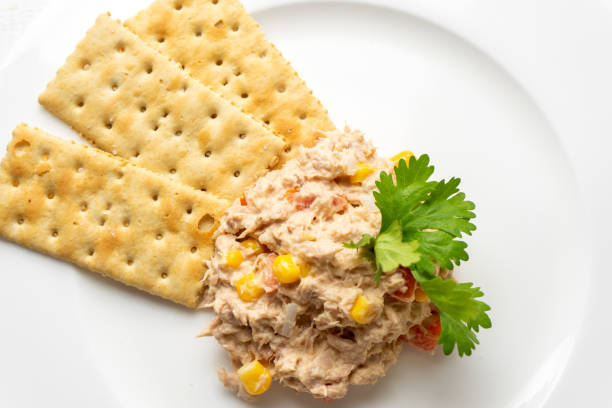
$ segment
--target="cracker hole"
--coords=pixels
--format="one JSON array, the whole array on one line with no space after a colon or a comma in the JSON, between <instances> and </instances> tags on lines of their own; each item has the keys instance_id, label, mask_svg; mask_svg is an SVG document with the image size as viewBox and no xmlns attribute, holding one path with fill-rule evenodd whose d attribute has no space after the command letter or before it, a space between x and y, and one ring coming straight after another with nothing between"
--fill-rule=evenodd
<instances>
[{"instance_id":1,"label":"cracker hole","mask_svg":"<svg viewBox=\"0 0 612 408\"><path fill-rule=\"evenodd\" d=\"M209 214L205 214L205 215L201 217L198 223L198 229L203 232L209 232L213 227L215 222L214 218L210 215Z\"/></svg>"},{"instance_id":2,"label":"cracker hole","mask_svg":"<svg viewBox=\"0 0 612 408\"><path fill-rule=\"evenodd\" d=\"M130 223L130 219L128 218L124 218L122 224L125 227L129 227Z\"/></svg>"},{"instance_id":3,"label":"cracker hole","mask_svg":"<svg viewBox=\"0 0 612 408\"><path fill-rule=\"evenodd\" d=\"M271 120L267 119L263 122L267 125L270 125L270 121Z\"/></svg>"},{"instance_id":4,"label":"cracker hole","mask_svg":"<svg viewBox=\"0 0 612 408\"><path fill-rule=\"evenodd\" d=\"M175 3L175 8L178 12L179 11L183 8L183 6L182 2L179 1Z\"/></svg>"},{"instance_id":5,"label":"cracker hole","mask_svg":"<svg viewBox=\"0 0 612 408\"><path fill-rule=\"evenodd\" d=\"M165 279L168 277L168 273L165 271L164 270L161 274L161 276L164 280Z\"/></svg>"},{"instance_id":6,"label":"cracker hole","mask_svg":"<svg viewBox=\"0 0 612 408\"><path fill-rule=\"evenodd\" d=\"M216 4L214 5L218 4L218 1L220 0L212 0L212 4Z\"/></svg>"},{"instance_id":7,"label":"cracker hole","mask_svg":"<svg viewBox=\"0 0 612 408\"><path fill-rule=\"evenodd\" d=\"M146 112L147 108L147 106L143 104L142 106L141 104L140 111L141 112L143 113Z\"/></svg>"},{"instance_id":8,"label":"cracker hole","mask_svg":"<svg viewBox=\"0 0 612 408\"><path fill-rule=\"evenodd\" d=\"M187 214L191 214L193 210L192 207L188 207L186 211Z\"/></svg>"},{"instance_id":9,"label":"cracker hole","mask_svg":"<svg viewBox=\"0 0 612 408\"><path fill-rule=\"evenodd\" d=\"M48 151L44 151L41 156L41 159L44 160L48 160L50 156L50 153Z\"/></svg>"},{"instance_id":10,"label":"cracker hole","mask_svg":"<svg viewBox=\"0 0 612 408\"><path fill-rule=\"evenodd\" d=\"M183 70L185 69L185 65L181 63L180 65L180 69ZM186 88L183 89L186 90Z\"/></svg>"},{"instance_id":11,"label":"cracker hole","mask_svg":"<svg viewBox=\"0 0 612 408\"><path fill-rule=\"evenodd\" d=\"M126 261L127 265L129 266L133 265L134 261L133 258L128 258Z\"/></svg>"},{"instance_id":12,"label":"cracker hole","mask_svg":"<svg viewBox=\"0 0 612 408\"><path fill-rule=\"evenodd\" d=\"M195 31L195 36L197 37L201 37L202 35L202 30L201 28L197 28Z\"/></svg>"},{"instance_id":13,"label":"cracker hole","mask_svg":"<svg viewBox=\"0 0 612 408\"><path fill-rule=\"evenodd\" d=\"M51 200L52 199L56 196L55 195L53 192L49 192L47 195L47 198Z\"/></svg>"},{"instance_id":14,"label":"cracker hole","mask_svg":"<svg viewBox=\"0 0 612 408\"><path fill-rule=\"evenodd\" d=\"M197 251L197 247L193 246L195 247L191 247L191 252L194 253Z\"/></svg>"},{"instance_id":15,"label":"cracker hole","mask_svg":"<svg viewBox=\"0 0 612 408\"><path fill-rule=\"evenodd\" d=\"M105 123L105 127L110 130L111 128L112 130L113 124L111 120L107 120Z\"/></svg>"},{"instance_id":16,"label":"cracker hole","mask_svg":"<svg viewBox=\"0 0 612 408\"><path fill-rule=\"evenodd\" d=\"M51 233L52 237L57 238L59 234L58 230L56 229L52 229Z\"/></svg>"},{"instance_id":17,"label":"cracker hole","mask_svg":"<svg viewBox=\"0 0 612 408\"><path fill-rule=\"evenodd\" d=\"M165 42L165 37L161 36L163 37L159 37L158 40L158 42L161 43Z\"/></svg>"},{"instance_id":18,"label":"cracker hole","mask_svg":"<svg viewBox=\"0 0 612 408\"><path fill-rule=\"evenodd\" d=\"M145 70L147 74L151 74L153 71L153 67L152 62L151 64L150 62L146 64L145 69Z\"/></svg>"},{"instance_id":19,"label":"cracker hole","mask_svg":"<svg viewBox=\"0 0 612 408\"><path fill-rule=\"evenodd\" d=\"M78 96L76 100L76 106L79 107L83 107L85 102L84 97L82 96Z\"/></svg>"},{"instance_id":20,"label":"cracker hole","mask_svg":"<svg viewBox=\"0 0 612 408\"><path fill-rule=\"evenodd\" d=\"M222 82L223 87L224 86L228 85L229 82L227 78L224 78Z\"/></svg>"},{"instance_id":21,"label":"cracker hole","mask_svg":"<svg viewBox=\"0 0 612 408\"><path fill-rule=\"evenodd\" d=\"M155 202L156 201L159 199L159 194L157 193L153 193L152 198Z\"/></svg>"},{"instance_id":22,"label":"cracker hole","mask_svg":"<svg viewBox=\"0 0 612 408\"><path fill-rule=\"evenodd\" d=\"M112 207L112 203L110 202L109 201L106 205L106 209L107 211L111 209Z\"/></svg>"},{"instance_id":23,"label":"cracker hole","mask_svg":"<svg viewBox=\"0 0 612 408\"><path fill-rule=\"evenodd\" d=\"M88 60L82 60L81 64L81 68L84 70L89 70L89 69L91 66L90 61Z\"/></svg>"},{"instance_id":24,"label":"cracker hole","mask_svg":"<svg viewBox=\"0 0 612 408\"><path fill-rule=\"evenodd\" d=\"M241 75L243 73L239 70L236 70L234 73L235 76L237 77Z\"/></svg>"},{"instance_id":25,"label":"cracker hole","mask_svg":"<svg viewBox=\"0 0 612 408\"><path fill-rule=\"evenodd\" d=\"M224 20L218 20L215 24L214 26L217 28L222 28L224 24L223 21Z\"/></svg>"},{"instance_id":26,"label":"cracker hole","mask_svg":"<svg viewBox=\"0 0 612 408\"><path fill-rule=\"evenodd\" d=\"M170 113L168 109L164 109L162 116L164 118L168 117L169 113Z\"/></svg>"},{"instance_id":27,"label":"cracker hole","mask_svg":"<svg viewBox=\"0 0 612 408\"><path fill-rule=\"evenodd\" d=\"M174 134L176 135L174 136L180 136L182 135L182 131L181 129L177 129Z\"/></svg>"},{"instance_id":28,"label":"cracker hole","mask_svg":"<svg viewBox=\"0 0 612 408\"><path fill-rule=\"evenodd\" d=\"M212 113L211 115L210 113L210 118L215 119L217 118L217 113Z\"/></svg>"},{"instance_id":29,"label":"cracker hole","mask_svg":"<svg viewBox=\"0 0 612 408\"><path fill-rule=\"evenodd\" d=\"M83 212L87 211L88 207L88 204L86 202L82 202L80 205L80 210Z\"/></svg>"},{"instance_id":30,"label":"cracker hole","mask_svg":"<svg viewBox=\"0 0 612 408\"><path fill-rule=\"evenodd\" d=\"M118 87L118 83L117 82L113 82L112 84L111 82L111 90L113 91L117 91Z\"/></svg>"},{"instance_id":31,"label":"cracker hole","mask_svg":"<svg viewBox=\"0 0 612 408\"><path fill-rule=\"evenodd\" d=\"M12 186L14 187L18 187L20 183L19 182L19 181L15 179L15 180L12 181Z\"/></svg>"},{"instance_id":32,"label":"cracker hole","mask_svg":"<svg viewBox=\"0 0 612 408\"><path fill-rule=\"evenodd\" d=\"M116 46L116 50L121 53L125 52L125 44L122 42L118 42Z\"/></svg>"},{"instance_id":33,"label":"cracker hole","mask_svg":"<svg viewBox=\"0 0 612 408\"><path fill-rule=\"evenodd\" d=\"M188 84L186 83L185 82L182 86L182 91L185 92L188 90Z\"/></svg>"},{"instance_id":34,"label":"cracker hole","mask_svg":"<svg viewBox=\"0 0 612 408\"><path fill-rule=\"evenodd\" d=\"M107 220L106 221L106 217L101 217L100 220L99 224L100 226L104 226Z\"/></svg>"},{"instance_id":35,"label":"cracker hole","mask_svg":"<svg viewBox=\"0 0 612 408\"><path fill-rule=\"evenodd\" d=\"M122 171L118 171L116 175L118 179L122 179L124 175ZM108 207L109 205L108 209L110 209L110 205L111 205L109 202Z\"/></svg>"},{"instance_id":36,"label":"cracker hole","mask_svg":"<svg viewBox=\"0 0 612 408\"><path fill-rule=\"evenodd\" d=\"M284 148L284 152L287 153L289 153L291 151L291 147L292 146L288 145Z\"/></svg>"},{"instance_id":37,"label":"cracker hole","mask_svg":"<svg viewBox=\"0 0 612 408\"><path fill-rule=\"evenodd\" d=\"M299 119L303 120L306 119L307 115L306 113L302 112L301 114L300 112Z\"/></svg>"},{"instance_id":38,"label":"cracker hole","mask_svg":"<svg viewBox=\"0 0 612 408\"><path fill-rule=\"evenodd\" d=\"M219 66L223 64L223 60L221 59L217 59L216 61L216 65Z\"/></svg>"},{"instance_id":39,"label":"cracker hole","mask_svg":"<svg viewBox=\"0 0 612 408\"><path fill-rule=\"evenodd\" d=\"M249 94L245 92L244 91L241 95L241 98L245 99L248 98Z\"/></svg>"},{"instance_id":40,"label":"cracker hole","mask_svg":"<svg viewBox=\"0 0 612 408\"><path fill-rule=\"evenodd\" d=\"M237 32L239 30L239 26L238 24L234 24L232 27L232 31Z\"/></svg>"},{"instance_id":41,"label":"cracker hole","mask_svg":"<svg viewBox=\"0 0 612 408\"><path fill-rule=\"evenodd\" d=\"M208 151L205 152L205 157L210 157L212 153L209 149Z\"/></svg>"},{"instance_id":42,"label":"cracker hole","mask_svg":"<svg viewBox=\"0 0 612 408\"><path fill-rule=\"evenodd\" d=\"M22 140L15 144L14 151L15 149L15 155L19 157L25 155L30 146L29 142L25 140Z\"/></svg>"},{"instance_id":43,"label":"cracker hole","mask_svg":"<svg viewBox=\"0 0 612 408\"><path fill-rule=\"evenodd\" d=\"M277 89L279 93L281 93L285 92L286 89L284 85L279 85Z\"/></svg>"},{"instance_id":44,"label":"cracker hole","mask_svg":"<svg viewBox=\"0 0 612 408\"><path fill-rule=\"evenodd\" d=\"M170 174L175 174L176 173L176 169L173 168L169 170Z\"/></svg>"},{"instance_id":45,"label":"cracker hole","mask_svg":"<svg viewBox=\"0 0 612 408\"><path fill-rule=\"evenodd\" d=\"M92 248L89 248L88 250L88 254L89 256L93 256L95 252L96 251Z\"/></svg>"},{"instance_id":46,"label":"cracker hole","mask_svg":"<svg viewBox=\"0 0 612 408\"><path fill-rule=\"evenodd\" d=\"M163 234L162 233L158 233L156 236L156 240L161 240L163 238Z\"/></svg>"},{"instance_id":47,"label":"cracker hole","mask_svg":"<svg viewBox=\"0 0 612 408\"><path fill-rule=\"evenodd\" d=\"M24 223L25 219L23 215L19 215L17 218L17 223L20 225Z\"/></svg>"},{"instance_id":48,"label":"cracker hole","mask_svg":"<svg viewBox=\"0 0 612 408\"><path fill-rule=\"evenodd\" d=\"M138 151L135 152L133 157L136 158L138 158L140 156L140 152Z\"/></svg>"},{"instance_id":49,"label":"cracker hole","mask_svg":"<svg viewBox=\"0 0 612 408\"><path fill-rule=\"evenodd\" d=\"M155 123L152 128L154 130L152 131L157 131L159 128L159 124Z\"/></svg>"},{"instance_id":50,"label":"cracker hole","mask_svg":"<svg viewBox=\"0 0 612 408\"><path fill-rule=\"evenodd\" d=\"M208 191L207 190L205 186L202 186L200 189L200 191L204 192Z\"/></svg>"},{"instance_id":51,"label":"cracker hole","mask_svg":"<svg viewBox=\"0 0 612 408\"><path fill-rule=\"evenodd\" d=\"M246 137L246 133L241 133L237 136L241 139L245 139Z\"/></svg>"},{"instance_id":52,"label":"cracker hole","mask_svg":"<svg viewBox=\"0 0 612 408\"><path fill-rule=\"evenodd\" d=\"M265 50L260 51L259 55L260 57L261 58L265 58L267 54L267 50L263 49Z\"/></svg>"},{"instance_id":53,"label":"cracker hole","mask_svg":"<svg viewBox=\"0 0 612 408\"><path fill-rule=\"evenodd\" d=\"M236 178L240 176L240 171L236 170L233 174Z\"/></svg>"}]
</instances>

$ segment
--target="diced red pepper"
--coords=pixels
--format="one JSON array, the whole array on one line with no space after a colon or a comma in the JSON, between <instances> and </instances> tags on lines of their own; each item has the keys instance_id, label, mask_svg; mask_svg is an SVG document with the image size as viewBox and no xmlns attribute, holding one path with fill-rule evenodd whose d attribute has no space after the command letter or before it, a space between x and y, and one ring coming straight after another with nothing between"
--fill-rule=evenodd
<instances>
[{"instance_id":1,"label":"diced red pepper","mask_svg":"<svg viewBox=\"0 0 612 408\"><path fill-rule=\"evenodd\" d=\"M245 194L243 193L240 197L240 202L241 206L247 206L247 202Z\"/></svg>"},{"instance_id":2,"label":"diced red pepper","mask_svg":"<svg viewBox=\"0 0 612 408\"><path fill-rule=\"evenodd\" d=\"M410 328L409 333L410 331L409 337L404 337L405 341L414 346L428 352L432 352L438 343L441 332L441 323L439 314L435 313L421 325L416 325Z\"/></svg>"},{"instance_id":3,"label":"diced red pepper","mask_svg":"<svg viewBox=\"0 0 612 408\"><path fill-rule=\"evenodd\" d=\"M405 285L404 288L395 291L392 295L396 298L400 300L408 302L414 300L414 293L417 285L416 281L413 276L410 269L407 267L400 266L399 268L405 281Z\"/></svg>"},{"instance_id":4,"label":"diced red pepper","mask_svg":"<svg viewBox=\"0 0 612 408\"><path fill-rule=\"evenodd\" d=\"M334 211L334 212L338 213L343 211L347 208L348 204L348 201L344 196L340 195L335 195L332 200L332 204Z\"/></svg>"},{"instance_id":5,"label":"diced red pepper","mask_svg":"<svg viewBox=\"0 0 612 408\"><path fill-rule=\"evenodd\" d=\"M309 197L305 197L297 196L295 195L301 191L295 188L286 190L284 197L288 199L292 203L293 203L296 210L301 210L309 208L311 204L315 201L316 197L313 196Z\"/></svg>"},{"instance_id":6,"label":"diced red pepper","mask_svg":"<svg viewBox=\"0 0 612 408\"><path fill-rule=\"evenodd\" d=\"M273 273L273 267L272 269L273 262L277 255L278 254L272 253L267 255L266 260L264 267L262 271L262 285L266 293L270 293L276 291L279 285L278 281L275 277Z\"/></svg>"}]
</instances>

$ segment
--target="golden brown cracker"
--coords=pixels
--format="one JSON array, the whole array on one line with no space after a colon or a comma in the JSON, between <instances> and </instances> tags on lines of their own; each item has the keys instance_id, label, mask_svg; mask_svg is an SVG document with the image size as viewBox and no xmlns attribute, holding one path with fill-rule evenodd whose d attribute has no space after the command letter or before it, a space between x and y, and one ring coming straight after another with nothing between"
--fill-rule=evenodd
<instances>
[{"instance_id":1,"label":"golden brown cracker","mask_svg":"<svg viewBox=\"0 0 612 408\"><path fill-rule=\"evenodd\" d=\"M96 149L57 138L37 129L22 124L15 129L0 170L0 236L37 250L69 261L148 292L190 307L196 307L200 297L205 266L204 261L210 258L213 251L212 236L219 218L229 202L171 181L166 178Z\"/></svg>"},{"instance_id":2,"label":"golden brown cracker","mask_svg":"<svg viewBox=\"0 0 612 408\"><path fill-rule=\"evenodd\" d=\"M38 99L42 105L69 124L96 146L108 152L125 158L140 166L168 176L187 185L213 193L219 197L231 200L239 196L245 188L277 163L285 143L256 120L191 77L175 62L160 54L107 14L102 14Z\"/></svg>"},{"instance_id":3,"label":"golden brown cracker","mask_svg":"<svg viewBox=\"0 0 612 408\"><path fill-rule=\"evenodd\" d=\"M127 26L150 45L181 64L189 74L270 126L276 134L283 136L288 144L287 149L300 145L312 146L317 137L316 131L333 131L334 126L323 106L273 44L267 41L259 25L245 10L238 0L157 0L148 8L125 22ZM289 152L284 158L292 157Z\"/></svg>"}]
</instances>

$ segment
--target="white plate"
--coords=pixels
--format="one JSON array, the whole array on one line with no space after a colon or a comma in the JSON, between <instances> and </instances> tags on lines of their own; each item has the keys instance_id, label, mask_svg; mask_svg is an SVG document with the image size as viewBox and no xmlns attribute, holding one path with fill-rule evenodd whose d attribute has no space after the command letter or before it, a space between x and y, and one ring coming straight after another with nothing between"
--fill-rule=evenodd
<instances>
[{"instance_id":1,"label":"white plate","mask_svg":"<svg viewBox=\"0 0 612 408\"><path fill-rule=\"evenodd\" d=\"M333 407L409 406L426 407L572 407L582 403L604 406L612 402L604 387L610 383L605 341L612 335L607 290L612 281L603 261L611 249L609 240L610 158L612 119L609 100L612 93L612 16L606 2L525 2L478 0L419 0L333 3L253 0L244 3L328 109L337 125L347 123L366 132L386 155L406 148L430 154L440 176L460 175L469 198L477 203L477 232L469 239L471 260L461 267L458 277L481 285L492 308L494 328L480 333L481 344L471 358L434 356L406 348L399 361L375 387L356 387ZM8 242L0 241L2 333L0 340L0 406L15 407L44 406L82 407L160 407L245 406L217 382L214 365L229 363L213 339L194 338L211 317L209 311L192 312ZM69 128L39 107L35 99L99 13L108 10L123 20L147 5L148 1L74 1L52 5L32 27L1 71L0 145L7 145L12 128L22 120L59 136L79 140ZM274 385L256 406L323 406L322 402Z\"/></svg>"}]
</instances>

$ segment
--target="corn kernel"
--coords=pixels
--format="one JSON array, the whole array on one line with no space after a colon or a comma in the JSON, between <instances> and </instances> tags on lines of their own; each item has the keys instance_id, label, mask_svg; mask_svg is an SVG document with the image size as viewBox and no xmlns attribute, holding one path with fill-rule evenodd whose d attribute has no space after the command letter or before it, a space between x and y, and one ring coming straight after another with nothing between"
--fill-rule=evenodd
<instances>
[{"instance_id":1,"label":"corn kernel","mask_svg":"<svg viewBox=\"0 0 612 408\"><path fill-rule=\"evenodd\" d=\"M263 252L263 248L261 244L256 240L252 238L247 238L249 239L243 240L241 244L243 247L251 250L253 254L257 255Z\"/></svg>"},{"instance_id":2,"label":"corn kernel","mask_svg":"<svg viewBox=\"0 0 612 408\"><path fill-rule=\"evenodd\" d=\"M376 310L367 298L361 295L356 299L356 300L351 310L351 315L354 320L358 323L363 324L368 324L373 320L376 315Z\"/></svg>"},{"instance_id":3,"label":"corn kernel","mask_svg":"<svg viewBox=\"0 0 612 408\"><path fill-rule=\"evenodd\" d=\"M280 255L275 258L273 262L273 273L277 280L281 283L292 283L298 281L300 278L300 269L293 259L290 254Z\"/></svg>"},{"instance_id":4,"label":"corn kernel","mask_svg":"<svg viewBox=\"0 0 612 408\"><path fill-rule=\"evenodd\" d=\"M239 250L231 250L227 252L226 257L226 262L228 266L235 269L238 268L241 264L243 262L244 258L242 254Z\"/></svg>"},{"instance_id":5,"label":"corn kernel","mask_svg":"<svg viewBox=\"0 0 612 408\"><path fill-rule=\"evenodd\" d=\"M417 288L415 291L415 300L420 303L428 301L429 299L428 295L420 288Z\"/></svg>"},{"instance_id":6,"label":"corn kernel","mask_svg":"<svg viewBox=\"0 0 612 408\"><path fill-rule=\"evenodd\" d=\"M356 172L352 175L350 177L350 182L355 184L363 182L369 175L373 173L375 168L372 166L368 164L364 163L359 163Z\"/></svg>"},{"instance_id":7,"label":"corn kernel","mask_svg":"<svg viewBox=\"0 0 612 408\"><path fill-rule=\"evenodd\" d=\"M257 359L244 365L239 369L238 368L237 373L243 386L248 393L252 395L258 395L263 393L268 389L271 383L272 376L267 368L262 365Z\"/></svg>"},{"instance_id":8,"label":"corn kernel","mask_svg":"<svg viewBox=\"0 0 612 408\"><path fill-rule=\"evenodd\" d=\"M401 159L405 159L407 167L409 164L410 158L414 156L414 154L410 151L406 150L399 153L390 158L395 164L395 166L398 166Z\"/></svg>"},{"instance_id":9,"label":"corn kernel","mask_svg":"<svg viewBox=\"0 0 612 408\"><path fill-rule=\"evenodd\" d=\"M262 296L264 292L264 290L259 280L252 271L241 278L236 282L236 291L238 295L243 301L250 302L255 300Z\"/></svg>"}]
</instances>

